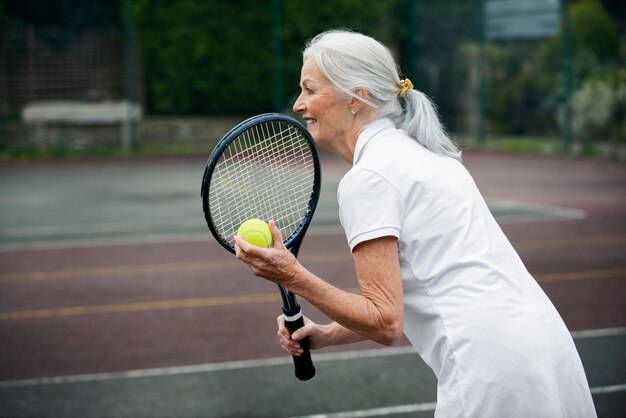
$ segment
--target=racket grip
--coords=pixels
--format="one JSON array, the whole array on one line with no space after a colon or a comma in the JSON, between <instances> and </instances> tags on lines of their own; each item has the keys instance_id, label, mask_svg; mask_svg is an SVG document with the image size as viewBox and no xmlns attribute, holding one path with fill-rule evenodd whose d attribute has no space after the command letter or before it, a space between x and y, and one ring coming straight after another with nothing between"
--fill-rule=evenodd
<instances>
[{"instance_id":1,"label":"racket grip","mask_svg":"<svg viewBox=\"0 0 626 418\"><path fill-rule=\"evenodd\" d=\"M295 375L298 379L303 381L311 379L315 374L315 368L312 361L309 344L308 337L298 341L298 342L304 351L300 356L293 356L293 358L295 369ZM283 315L285 320L285 324L290 333L294 332L298 329L304 326L304 317L302 316L302 312L299 305L295 314L293 311L287 312L283 309Z\"/></svg>"}]
</instances>

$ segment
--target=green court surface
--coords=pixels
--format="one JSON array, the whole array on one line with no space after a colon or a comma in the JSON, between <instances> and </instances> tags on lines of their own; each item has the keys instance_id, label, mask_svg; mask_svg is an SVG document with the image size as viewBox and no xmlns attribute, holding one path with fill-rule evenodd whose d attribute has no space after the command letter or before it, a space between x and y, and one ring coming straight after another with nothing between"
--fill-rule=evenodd
<instances>
[{"instance_id":1,"label":"green court surface","mask_svg":"<svg viewBox=\"0 0 626 418\"><path fill-rule=\"evenodd\" d=\"M52 378L0 382L0 417L106 417L110 418L205 417L352 417L433 417L436 399L436 381L431 371L409 347L385 349L314 355L318 375L308 382L300 382L295 379L290 359L286 357L264 360L208 364L204 365ZM625 412L626 372L626 328L577 332L573 334L586 371L599 417L623 417Z\"/></svg>"}]
</instances>

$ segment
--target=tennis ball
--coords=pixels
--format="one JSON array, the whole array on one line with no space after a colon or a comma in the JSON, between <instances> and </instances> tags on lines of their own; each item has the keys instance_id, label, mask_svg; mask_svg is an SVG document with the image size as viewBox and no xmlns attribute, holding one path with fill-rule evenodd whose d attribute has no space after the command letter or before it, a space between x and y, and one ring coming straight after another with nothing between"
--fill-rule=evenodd
<instances>
[{"instance_id":1,"label":"tennis ball","mask_svg":"<svg viewBox=\"0 0 626 418\"><path fill-rule=\"evenodd\" d=\"M272 236L268 224L260 219L249 219L241 224L238 230L237 235L239 236L249 243L260 247L267 248L272 245Z\"/></svg>"}]
</instances>

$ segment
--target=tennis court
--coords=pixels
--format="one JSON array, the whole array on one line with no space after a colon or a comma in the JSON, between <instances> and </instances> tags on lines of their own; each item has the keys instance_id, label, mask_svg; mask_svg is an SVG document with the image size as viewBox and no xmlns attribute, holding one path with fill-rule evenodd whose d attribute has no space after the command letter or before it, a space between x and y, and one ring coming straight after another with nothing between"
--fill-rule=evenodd
<instances>
[{"instance_id":1,"label":"tennis court","mask_svg":"<svg viewBox=\"0 0 626 418\"><path fill-rule=\"evenodd\" d=\"M290 359L282 354L275 341L275 321L281 301L275 287L255 278L211 239L202 218L198 187L205 161L195 159L9 165L1 167L0 187L8 192L0 207L0 416L7 417L138 417L199 416L222 417L363 416L432 417L437 394L433 375L404 341L391 349L365 343L313 353L318 375L308 383L295 380ZM568 324L584 362L598 412L603 417L622 417L626 410L626 313L624 309L626 265L623 248L626 241L626 167L622 164L554 157L527 156L469 151L464 159L507 235ZM299 259L313 271L345 289L355 289L356 282L345 240L337 226L334 187L346 168L329 155L323 155L324 188L316 221L301 250ZM305 313L318 320L324 319L305 302Z\"/></svg>"}]
</instances>

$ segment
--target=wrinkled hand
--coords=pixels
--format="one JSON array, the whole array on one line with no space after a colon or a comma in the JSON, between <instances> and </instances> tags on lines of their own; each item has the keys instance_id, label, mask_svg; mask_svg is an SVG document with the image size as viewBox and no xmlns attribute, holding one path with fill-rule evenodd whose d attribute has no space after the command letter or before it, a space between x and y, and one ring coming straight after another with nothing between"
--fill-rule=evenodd
<instances>
[{"instance_id":1,"label":"wrinkled hand","mask_svg":"<svg viewBox=\"0 0 626 418\"><path fill-rule=\"evenodd\" d=\"M311 349L318 349L327 345L325 335L323 331L324 326L317 324L305 317L304 318L305 325L297 330L291 335L285 324L284 315L277 316L278 329L277 333L280 344L283 350L293 356L299 356L304 352L298 341L308 337L309 345Z\"/></svg>"},{"instance_id":2,"label":"wrinkled hand","mask_svg":"<svg viewBox=\"0 0 626 418\"><path fill-rule=\"evenodd\" d=\"M235 237L235 245L236 257L247 265L252 271L254 275L261 277L286 287L295 280L295 273L298 263L295 257L284 245L281 232L277 227L274 221L270 220L268 223L274 244L269 248L263 248L255 246L247 242L238 236Z\"/></svg>"}]
</instances>

